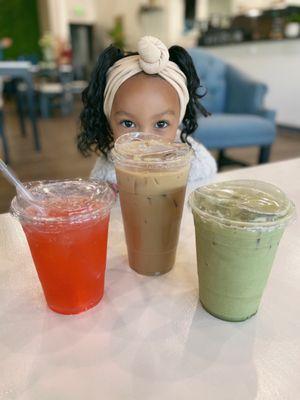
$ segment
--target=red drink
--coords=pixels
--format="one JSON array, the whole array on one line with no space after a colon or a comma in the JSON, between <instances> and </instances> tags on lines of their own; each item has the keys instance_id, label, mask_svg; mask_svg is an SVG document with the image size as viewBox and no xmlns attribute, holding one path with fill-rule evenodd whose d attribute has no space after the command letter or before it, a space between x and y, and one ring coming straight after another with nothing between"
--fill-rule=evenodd
<instances>
[{"instance_id":1,"label":"red drink","mask_svg":"<svg viewBox=\"0 0 300 400\"><path fill-rule=\"evenodd\" d=\"M105 183L101 183L78 181L37 183L33 190L37 196L42 188L43 196L42 205L44 209L44 215L31 206L23 208L20 216L19 200L14 200L12 204L12 213L17 214L22 224L48 305L52 310L64 314L76 314L95 306L102 298L104 290L108 230L110 210L114 199L113 193ZM63 195L60 193L58 198L56 193L63 182L64 186ZM88 187L88 191L83 190Z\"/></svg>"}]
</instances>

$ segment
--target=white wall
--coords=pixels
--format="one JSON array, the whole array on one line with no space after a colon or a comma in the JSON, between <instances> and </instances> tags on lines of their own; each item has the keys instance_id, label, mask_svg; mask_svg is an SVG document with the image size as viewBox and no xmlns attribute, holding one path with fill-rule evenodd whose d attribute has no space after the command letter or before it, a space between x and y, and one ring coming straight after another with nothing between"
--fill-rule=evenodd
<instances>
[{"instance_id":1,"label":"white wall","mask_svg":"<svg viewBox=\"0 0 300 400\"><path fill-rule=\"evenodd\" d=\"M284 0L280 1L276 0L198 0L196 14L198 19L207 19L212 13L229 14L235 14L249 10L255 8L260 9L264 9L269 8L275 5L300 5L300 0Z\"/></svg>"},{"instance_id":2,"label":"white wall","mask_svg":"<svg viewBox=\"0 0 300 400\"><path fill-rule=\"evenodd\" d=\"M246 43L239 45L216 47L209 49L205 49L232 64L253 78L265 83L268 85L268 92L266 98L266 107L277 111L277 122L284 125L300 128L300 108L298 99L300 91L300 81L299 77L300 65L300 39L297 40L290 40L267 42Z\"/></svg>"},{"instance_id":3,"label":"white wall","mask_svg":"<svg viewBox=\"0 0 300 400\"><path fill-rule=\"evenodd\" d=\"M45 2L45 0L38 0L37 5L38 6L39 20L41 31L43 33L50 30L49 12L48 7L48 2Z\"/></svg>"},{"instance_id":4,"label":"white wall","mask_svg":"<svg viewBox=\"0 0 300 400\"><path fill-rule=\"evenodd\" d=\"M69 22L73 23L84 24L91 24L96 22L95 9L95 0L86 0L82 1L74 0L60 0L60 2L65 3L66 13L67 18Z\"/></svg>"},{"instance_id":5,"label":"white wall","mask_svg":"<svg viewBox=\"0 0 300 400\"><path fill-rule=\"evenodd\" d=\"M143 34L147 33L141 24L141 20L139 17L139 10L142 5L149 4L148 0L39 0L40 19L43 31L50 29L53 34L63 39L68 39L70 23L94 24L98 38L103 40L107 31L112 28L116 17L123 16L124 27L127 44L129 48L135 48L138 38ZM156 4L162 6L165 10L165 15L161 24L152 26L150 33L162 36L168 46L181 41L184 21L184 0L156 0ZM210 14L215 13L237 13L239 10L247 8L266 8L271 6L275 0L198 0L196 15L198 19L207 19ZM287 0L282 3L291 4L300 4L300 0Z\"/></svg>"},{"instance_id":6,"label":"white wall","mask_svg":"<svg viewBox=\"0 0 300 400\"><path fill-rule=\"evenodd\" d=\"M94 2L97 0L39 0L38 5L41 24L43 32L50 30L53 35L64 40L69 40L69 23L88 24L94 24L96 21Z\"/></svg>"},{"instance_id":7,"label":"white wall","mask_svg":"<svg viewBox=\"0 0 300 400\"><path fill-rule=\"evenodd\" d=\"M125 1L123 0L115 0L111 1L99 0L95 1L95 5L97 17L97 23L107 30L112 28L116 17L121 16L123 17L123 21L126 40L129 46L133 45L139 35L138 13L139 7L146 1L136 0Z\"/></svg>"},{"instance_id":8,"label":"white wall","mask_svg":"<svg viewBox=\"0 0 300 400\"><path fill-rule=\"evenodd\" d=\"M67 17L66 2L65 0L48 0L49 23L51 32L53 33L53 35L63 40L68 40L69 36L69 30Z\"/></svg>"},{"instance_id":9,"label":"white wall","mask_svg":"<svg viewBox=\"0 0 300 400\"><path fill-rule=\"evenodd\" d=\"M229 15L231 14L233 5L233 0L221 0L223 1L217 0L209 0L208 3L208 14L210 15L214 14Z\"/></svg>"},{"instance_id":10,"label":"white wall","mask_svg":"<svg viewBox=\"0 0 300 400\"><path fill-rule=\"evenodd\" d=\"M232 0L232 7L233 13L243 12L244 11L255 8L263 10L264 9L270 8L276 6L284 6L282 7L289 5L300 5L300 0L246 0Z\"/></svg>"},{"instance_id":11,"label":"white wall","mask_svg":"<svg viewBox=\"0 0 300 400\"><path fill-rule=\"evenodd\" d=\"M168 35L166 41L167 46L173 45L178 43L183 33L184 25L184 0L169 0L164 2L165 3L166 11L168 18Z\"/></svg>"},{"instance_id":12,"label":"white wall","mask_svg":"<svg viewBox=\"0 0 300 400\"><path fill-rule=\"evenodd\" d=\"M233 11L236 12L242 12L246 10L253 9L253 8L262 9L267 8L271 6L273 2L272 0L253 0L249 1L245 0L233 0Z\"/></svg>"},{"instance_id":13,"label":"white wall","mask_svg":"<svg viewBox=\"0 0 300 400\"><path fill-rule=\"evenodd\" d=\"M184 0L157 0L156 4L162 6L165 11L160 26L157 25L157 20L150 28L148 24L142 25L142 20L139 16L139 10L142 5L148 4L148 0L43 0L39 0L39 6L40 18L42 25L42 31L50 30L55 36L65 40L69 38L69 23L90 24L94 26L96 34L96 38L99 49L109 42L107 31L113 28L116 17L123 16L124 29L127 47L135 50L137 41L142 34L151 34L161 36L168 46L179 41L183 31L184 17Z\"/></svg>"},{"instance_id":14,"label":"white wall","mask_svg":"<svg viewBox=\"0 0 300 400\"><path fill-rule=\"evenodd\" d=\"M196 4L196 19L199 20L203 20L207 19L208 15L208 0L198 0Z\"/></svg>"},{"instance_id":15,"label":"white wall","mask_svg":"<svg viewBox=\"0 0 300 400\"><path fill-rule=\"evenodd\" d=\"M150 21L145 21L144 27L142 23L145 17L140 18L139 11L142 5L148 4L148 0L132 0L128 1L120 0L114 0L108 5L109 2L104 0L95 1L95 6L97 18L97 23L106 29L110 29L113 25L114 21L117 16L123 16L124 30L125 31L126 43L129 49L136 49L136 44L139 38L143 34L151 34L161 36L168 46L169 45L174 44L182 34L184 21L184 0L157 0L156 4L162 6L165 10L160 20L163 21L160 25L154 24Z\"/></svg>"}]
</instances>

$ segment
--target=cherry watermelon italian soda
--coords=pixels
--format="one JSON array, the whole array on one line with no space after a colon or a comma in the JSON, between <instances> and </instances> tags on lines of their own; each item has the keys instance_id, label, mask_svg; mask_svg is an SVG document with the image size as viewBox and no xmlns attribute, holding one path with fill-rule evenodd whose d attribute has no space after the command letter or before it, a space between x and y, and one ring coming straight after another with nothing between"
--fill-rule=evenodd
<instances>
[{"instance_id":1,"label":"cherry watermelon italian soda","mask_svg":"<svg viewBox=\"0 0 300 400\"><path fill-rule=\"evenodd\" d=\"M63 314L76 314L89 309L98 304L104 294L104 282L106 265L107 243L110 212L115 200L114 193L107 183L99 181L88 181L77 179L79 180L49 181L39 181L26 184L33 196L38 200L39 208L30 205L18 194L13 200L11 206L11 213L19 219L26 236L37 272L41 283L48 306L54 311Z\"/></svg>"}]
</instances>

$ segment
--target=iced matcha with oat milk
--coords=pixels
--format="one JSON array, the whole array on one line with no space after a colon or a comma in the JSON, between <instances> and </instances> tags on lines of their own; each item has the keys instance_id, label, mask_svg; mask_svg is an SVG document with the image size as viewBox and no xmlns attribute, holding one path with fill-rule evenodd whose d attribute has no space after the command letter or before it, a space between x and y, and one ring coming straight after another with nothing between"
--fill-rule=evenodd
<instances>
[{"instance_id":1,"label":"iced matcha with oat milk","mask_svg":"<svg viewBox=\"0 0 300 400\"><path fill-rule=\"evenodd\" d=\"M183 207L192 151L187 144L164 141L160 136L141 133L129 133L121 136L116 142L113 151L113 157L115 165L118 185L130 267L140 274L147 275L157 275L167 273L174 265Z\"/></svg>"},{"instance_id":2,"label":"iced matcha with oat milk","mask_svg":"<svg viewBox=\"0 0 300 400\"><path fill-rule=\"evenodd\" d=\"M230 321L243 321L256 313L266 284L281 237L287 224L294 214L295 209L293 204L280 189L268 183L251 180L238 180L218 183L199 188L192 193L189 198L189 203L193 212L195 228L200 302L207 311L218 318Z\"/></svg>"}]
</instances>

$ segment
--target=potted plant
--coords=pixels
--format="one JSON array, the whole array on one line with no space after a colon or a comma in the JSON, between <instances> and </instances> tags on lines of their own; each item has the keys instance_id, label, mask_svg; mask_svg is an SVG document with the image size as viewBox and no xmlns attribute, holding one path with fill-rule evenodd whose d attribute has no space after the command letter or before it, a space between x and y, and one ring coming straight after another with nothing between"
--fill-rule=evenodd
<instances>
[{"instance_id":1,"label":"potted plant","mask_svg":"<svg viewBox=\"0 0 300 400\"><path fill-rule=\"evenodd\" d=\"M295 38L299 37L300 33L300 13L294 13L287 18L287 22L285 28L285 36L288 38Z\"/></svg>"},{"instance_id":2,"label":"potted plant","mask_svg":"<svg viewBox=\"0 0 300 400\"><path fill-rule=\"evenodd\" d=\"M51 33L47 32L43 34L39 41L39 44L41 48L43 56L43 60L47 63L53 63L55 59L55 41Z\"/></svg>"}]
</instances>

